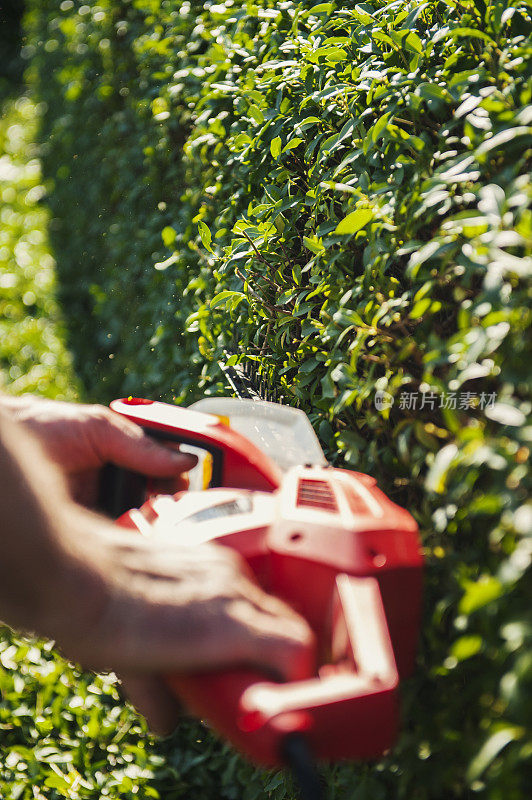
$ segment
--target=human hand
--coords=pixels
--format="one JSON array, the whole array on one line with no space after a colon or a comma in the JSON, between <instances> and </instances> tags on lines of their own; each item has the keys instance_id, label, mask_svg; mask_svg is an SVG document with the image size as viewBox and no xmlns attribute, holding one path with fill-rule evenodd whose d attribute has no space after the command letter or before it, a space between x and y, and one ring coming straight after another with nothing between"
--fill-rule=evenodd
<instances>
[{"instance_id":1,"label":"human hand","mask_svg":"<svg viewBox=\"0 0 532 800\"><path fill-rule=\"evenodd\" d=\"M237 554L225 547L209 544L194 548L178 546L168 537L144 538L125 530L121 532L97 519L92 522L92 531L83 537L83 564L95 563L98 590L86 596L76 594L67 598L69 616L61 619L61 629L52 632L65 654L92 669L114 669L122 678L125 692L139 711L145 715L152 730L165 735L175 728L180 705L161 677L165 674L214 670L238 666L251 666L268 676L290 679L303 663L312 668L313 636L306 622L280 600L264 593L249 575L246 565ZM73 521L78 530L81 523Z\"/></svg>"},{"instance_id":2,"label":"human hand","mask_svg":"<svg viewBox=\"0 0 532 800\"><path fill-rule=\"evenodd\" d=\"M153 729L167 734L177 720L176 702L167 689L161 675L245 665L290 678L292 666L312 657L312 634L306 622L278 600L265 594L248 576L242 561L231 551L216 544L184 549L167 537L145 538L116 526L72 501L66 493L60 472L22 426L11 421L0 405L0 463L3 528L0 538L0 619L15 627L57 640L67 656L93 669L111 668L125 676L126 690ZM81 466L68 445L70 468ZM54 406L48 431L61 424L56 418ZM103 457L97 450L95 462Z\"/></svg>"},{"instance_id":3,"label":"human hand","mask_svg":"<svg viewBox=\"0 0 532 800\"><path fill-rule=\"evenodd\" d=\"M0 404L7 405L13 417L39 440L49 458L65 472L74 500L92 508L97 502L99 469L107 462L159 479L169 479L157 487L161 491L177 491L187 486L178 476L193 468L198 460L193 456L164 446L154 441L134 423L104 406L70 403L27 396L19 398L0 397Z\"/></svg>"}]
</instances>

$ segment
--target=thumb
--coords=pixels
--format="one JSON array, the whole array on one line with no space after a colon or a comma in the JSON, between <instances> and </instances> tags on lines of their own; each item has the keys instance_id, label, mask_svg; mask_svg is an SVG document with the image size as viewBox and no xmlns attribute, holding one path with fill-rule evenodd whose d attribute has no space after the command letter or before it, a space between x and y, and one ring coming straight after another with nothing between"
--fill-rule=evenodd
<instances>
[{"instance_id":1,"label":"thumb","mask_svg":"<svg viewBox=\"0 0 532 800\"><path fill-rule=\"evenodd\" d=\"M151 731L159 736L168 736L177 726L182 711L182 707L175 694L169 690L160 676L148 674L144 675L127 674L120 675L123 691L127 698L139 713L144 716Z\"/></svg>"}]
</instances>

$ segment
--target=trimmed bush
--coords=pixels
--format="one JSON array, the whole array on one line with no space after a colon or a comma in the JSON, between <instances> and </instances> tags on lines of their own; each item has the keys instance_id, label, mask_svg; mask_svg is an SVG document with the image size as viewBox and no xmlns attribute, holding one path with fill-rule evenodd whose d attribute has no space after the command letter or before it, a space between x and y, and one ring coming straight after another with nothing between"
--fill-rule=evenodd
<instances>
[{"instance_id":1,"label":"trimmed bush","mask_svg":"<svg viewBox=\"0 0 532 800\"><path fill-rule=\"evenodd\" d=\"M531 16L526 2L482 2L309 3L227 0L223 4L153 0L45 3L33 1L29 70L38 98L47 105L42 132L44 166L54 223L51 231L77 367L92 399L130 393L185 400L225 389L217 363L228 350L289 401L308 412L333 462L373 473L384 490L414 513L422 529L427 566L425 614L418 671L403 688L403 731L396 748L377 764L330 770L331 797L481 798L519 800L525 796L525 763L531 752L526 728L530 713L530 621L526 601L532 508L527 502L530 398L528 394L532 225L530 162L532 139ZM224 797L236 797L240 781L249 800L263 791L236 759L224 768ZM288 798L291 791L280 781L270 796Z\"/></svg>"}]
</instances>

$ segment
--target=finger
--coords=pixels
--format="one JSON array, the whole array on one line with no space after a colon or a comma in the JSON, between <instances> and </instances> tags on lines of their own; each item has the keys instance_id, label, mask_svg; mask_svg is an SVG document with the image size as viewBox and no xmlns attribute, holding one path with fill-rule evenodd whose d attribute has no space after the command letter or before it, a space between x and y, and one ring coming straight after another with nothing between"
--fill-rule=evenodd
<instances>
[{"instance_id":1,"label":"finger","mask_svg":"<svg viewBox=\"0 0 532 800\"><path fill-rule=\"evenodd\" d=\"M188 453L184 453L156 442L137 425L115 413L108 411L96 418L96 424L92 426L91 433L92 444L97 453L101 463L111 462L124 468L159 478L168 478L191 470L197 463L197 457Z\"/></svg>"},{"instance_id":2,"label":"finger","mask_svg":"<svg viewBox=\"0 0 532 800\"><path fill-rule=\"evenodd\" d=\"M316 659L316 644L314 634L304 619L283 604L271 605L265 601L262 609L253 609L253 614L243 600L232 603L231 614L242 627L242 658L249 663L265 665L286 680L298 680L306 678L314 673Z\"/></svg>"},{"instance_id":3,"label":"finger","mask_svg":"<svg viewBox=\"0 0 532 800\"><path fill-rule=\"evenodd\" d=\"M243 598L235 600L210 598L207 602L168 602L166 586L168 581L156 581L148 604L143 597L119 596L107 607L102 622L104 647L83 653L85 642L77 643L76 659L94 669L113 668L137 675L151 674L154 669L161 673L202 671L244 665L254 665L288 680L295 680L312 675L315 660L313 635L305 621L298 617L272 615L260 612ZM129 589L135 590L136 580L132 578ZM186 600L188 594L186 584L183 588Z\"/></svg>"},{"instance_id":4,"label":"finger","mask_svg":"<svg viewBox=\"0 0 532 800\"><path fill-rule=\"evenodd\" d=\"M181 714L181 705L175 694L171 692L161 678L155 675L143 676L129 674L120 676L124 693L135 708L146 720L151 732L161 736L167 736L171 734L177 725Z\"/></svg>"}]
</instances>

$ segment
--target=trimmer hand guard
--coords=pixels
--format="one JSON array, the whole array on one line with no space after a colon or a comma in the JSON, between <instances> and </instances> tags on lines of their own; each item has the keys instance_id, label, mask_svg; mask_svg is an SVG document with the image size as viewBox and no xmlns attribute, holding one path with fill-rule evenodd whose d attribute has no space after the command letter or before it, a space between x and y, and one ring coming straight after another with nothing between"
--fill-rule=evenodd
<instances>
[{"instance_id":1,"label":"trimmer hand guard","mask_svg":"<svg viewBox=\"0 0 532 800\"><path fill-rule=\"evenodd\" d=\"M333 640L339 638L343 650L341 661L321 667L313 677L281 684L263 680L263 676L250 670L198 676L171 676L168 680L179 696L184 698L197 715L210 721L215 729L256 762L269 766L281 766L281 743L287 733L303 732L313 752L318 758L335 760L345 758L369 759L376 758L392 745L397 732L398 714L396 691L398 676L377 582L374 578L351 578L343 573L336 578Z\"/></svg>"}]
</instances>

